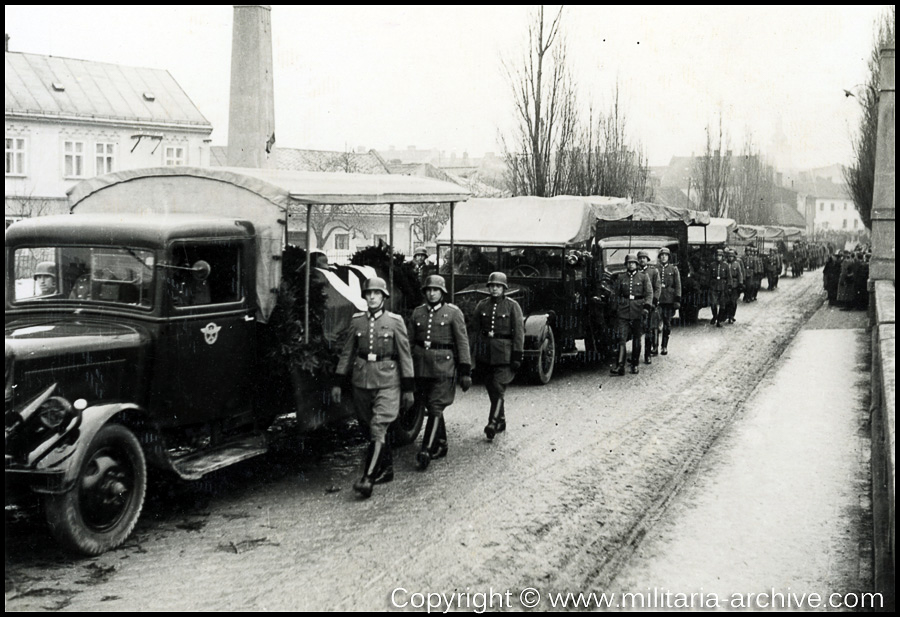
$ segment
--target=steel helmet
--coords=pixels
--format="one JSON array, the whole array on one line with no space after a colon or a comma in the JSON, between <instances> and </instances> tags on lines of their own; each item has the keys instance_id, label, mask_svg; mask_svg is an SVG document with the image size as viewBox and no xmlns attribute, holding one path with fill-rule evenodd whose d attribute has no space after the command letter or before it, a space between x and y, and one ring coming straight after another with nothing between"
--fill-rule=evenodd
<instances>
[{"instance_id":1,"label":"steel helmet","mask_svg":"<svg viewBox=\"0 0 900 617\"><path fill-rule=\"evenodd\" d=\"M671 251L667 247L663 247L659 249L658 254L660 256L664 254L667 255L671 255Z\"/></svg>"},{"instance_id":2,"label":"steel helmet","mask_svg":"<svg viewBox=\"0 0 900 617\"><path fill-rule=\"evenodd\" d=\"M501 272L492 272L488 278L487 285L496 284L502 285L504 288L508 288L507 277L505 273Z\"/></svg>"},{"instance_id":3,"label":"steel helmet","mask_svg":"<svg viewBox=\"0 0 900 617\"><path fill-rule=\"evenodd\" d=\"M422 289L435 288L440 289L444 294L448 293L445 280L443 276L437 275L429 275L426 279Z\"/></svg>"},{"instance_id":4,"label":"steel helmet","mask_svg":"<svg viewBox=\"0 0 900 617\"><path fill-rule=\"evenodd\" d=\"M369 291L379 291L383 293L385 297L389 297L390 295L387 288L387 285L384 279L379 277L373 277L366 280L363 285L362 291L363 295Z\"/></svg>"},{"instance_id":5,"label":"steel helmet","mask_svg":"<svg viewBox=\"0 0 900 617\"><path fill-rule=\"evenodd\" d=\"M639 263L638 257L634 254L630 253L626 255L624 262L626 264L629 262Z\"/></svg>"},{"instance_id":6,"label":"steel helmet","mask_svg":"<svg viewBox=\"0 0 900 617\"><path fill-rule=\"evenodd\" d=\"M428 256L428 254L427 250L423 247L420 247L416 248L413 254L414 256L419 255L423 255Z\"/></svg>"},{"instance_id":7,"label":"steel helmet","mask_svg":"<svg viewBox=\"0 0 900 617\"><path fill-rule=\"evenodd\" d=\"M636 253L638 258L644 257L648 259L650 258L648 253L644 250L640 250Z\"/></svg>"},{"instance_id":8,"label":"steel helmet","mask_svg":"<svg viewBox=\"0 0 900 617\"><path fill-rule=\"evenodd\" d=\"M33 278L41 275L48 275L57 278L56 267L56 263L49 261L44 262L40 262L36 267L34 271Z\"/></svg>"}]
</instances>

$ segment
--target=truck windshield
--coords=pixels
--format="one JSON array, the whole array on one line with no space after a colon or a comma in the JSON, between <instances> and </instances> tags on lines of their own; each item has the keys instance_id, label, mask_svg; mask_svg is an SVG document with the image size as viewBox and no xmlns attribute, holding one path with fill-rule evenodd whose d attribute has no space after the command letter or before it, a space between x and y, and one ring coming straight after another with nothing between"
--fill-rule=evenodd
<instances>
[{"instance_id":1,"label":"truck windshield","mask_svg":"<svg viewBox=\"0 0 900 617\"><path fill-rule=\"evenodd\" d=\"M120 304L148 308L152 307L152 301L155 258L152 251L126 247L47 247L16 248L14 255L14 296L16 302L52 302L71 301Z\"/></svg>"},{"instance_id":2,"label":"truck windshield","mask_svg":"<svg viewBox=\"0 0 900 617\"><path fill-rule=\"evenodd\" d=\"M460 246L455 246L454 264L455 274L472 275L486 275L498 270L506 272L509 276L522 277L558 278L562 275L563 257L563 248L531 247ZM450 251L448 246L442 245L438 247L439 263L439 273L450 274Z\"/></svg>"}]
</instances>

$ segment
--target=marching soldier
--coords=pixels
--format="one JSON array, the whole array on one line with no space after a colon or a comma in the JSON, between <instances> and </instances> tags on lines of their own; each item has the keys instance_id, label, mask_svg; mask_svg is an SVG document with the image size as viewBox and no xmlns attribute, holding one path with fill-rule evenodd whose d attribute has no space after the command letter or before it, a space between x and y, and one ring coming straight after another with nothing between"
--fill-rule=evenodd
<instances>
[{"instance_id":1,"label":"marching soldier","mask_svg":"<svg viewBox=\"0 0 900 617\"><path fill-rule=\"evenodd\" d=\"M671 331L672 320L676 310L680 310L680 303L682 292L680 273L676 265L668 263L671 255L668 248L664 247L659 250L657 269L660 275L659 311L662 324L662 342L661 355L667 355L667 347Z\"/></svg>"},{"instance_id":2,"label":"marching soldier","mask_svg":"<svg viewBox=\"0 0 900 617\"><path fill-rule=\"evenodd\" d=\"M641 349L642 322L648 318L653 305L653 287L647 274L638 270L638 257L632 253L625 257L626 272L618 275L613 285L613 296L616 300L617 312L618 353L617 364L610 372L614 375L625 375L626 345L630 337L632 342L630 369L631 374L638 374Z\"/></svg>"},{"instance_id":3,"label":"marching soldier","mask_svg":"<svg viewBox=\"0 0 900 617\"><path fill-rule=\"evenodd\" d=\"M732 324L735 322L737 303L741 293L744 288L744 274L742 265L737 259L737 251L732 248L727 250L726 254L727 264L731 271L731 284L730 289L726 295L727 301L726 305L727 309L727 323Z\"/></svg>"},{"instance_id":4,"label":"marching soldier","mask_svg":"<svg viewBox=\"0 0 900 617\"><path fill-rule=\"evenodd\" d=\"M640 270L649 276L653 292L652 306L643 326L645 334L644 355L644 360L645 364L651 364L651 355L658 355L658 339L659 317L658 306L661 288L659 272L656 267L651 265L649 255L645 250L640 250L637 254Z\"/></svg>"},{"instance_id":5,"label":"marching soldier","mask_svg":"<svg viewBox=\"0 0 900 617\"><path fill-rule=\"evenodd\" d=\"M431 460L445 457L448 450L447 438L443 410L454 402L457 376L464 392L468 391L472 382L470 374L471 366L469 343L462 311L455 305L443 302L447 292L445 278L436 274L427 278L423 287L426 303L416 308L411 315L412 349L417 401L424 405L428 416L420 452L416 455L419 469L426 470Z\"/></svg>"},{"instance_id":6,"label":"marching soldier","mask_svg":"<svg viewBox=\"0 0 900 617\"><path fill-rule=\"evenodd\" d=\"M487 439L492 440L496 433L504 431L506 427L504 398L506 387L513 379L523 360L524 344L524 321L522 309L516 301L504 296L508 287L506 274L499 272L493 272L488 276L487 287L491 297L480 301L476 306L474 319L476 331L476 360L480 370L484 370L486 387L491 404L488 422L484 430Z\"/></svg>"},{"instance_id":7,"label":"marching soldier","mask_svg":"<svg viewBox=\"0 0 900 617\"><path fill-rule=\"evenodd\" d=\"M369 428L370 442L364 462L362 478L354 484L354 490L366 498L372 495L373 484L392 481L393 477L392 454L386 436L389 425L398 417L401 404L406 411L413 403L414 378L413 364L406 327L399 316L384 309L384 301L389 295L385 281L377 276L364 282L363 293L368 310L353 315L336 371L336 377L351 382L354 406L361 424ZM331 391L332 400L338 404L341 400L341 386L336 384Z\"/></svg>"},{"instance_id":8,"label":"marching soldier","mask_svg":"<svg viewBox=\"0 0 900 617\"><path fill-rule=\"evenodd\" d=\"M712 265L710 271L710 298L712 314L712 319L710 323L718 327L722 327L723 322L727 319L726 300L726 296L730 291L732 284L732 270L724 260L725 253L723 249L717 249L715 257L715 261Z\"/></svg>"}]
</instances>

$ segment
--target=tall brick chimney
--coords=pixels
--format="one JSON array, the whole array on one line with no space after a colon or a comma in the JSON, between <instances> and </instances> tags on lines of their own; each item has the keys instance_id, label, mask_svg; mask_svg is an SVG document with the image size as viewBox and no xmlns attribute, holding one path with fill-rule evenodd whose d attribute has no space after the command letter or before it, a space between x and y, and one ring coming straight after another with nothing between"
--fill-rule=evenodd
<instances>
[{"instance_id":1,"label":"tall brick chimney","mask_svg":"<svg viewBox=\"0 0 900 617\"><path fill-rule=\"evenodd\" d=\"M227 166L260 168L267 167L274 154L275 135L273 70L271 28L271 10L269 5L234 5L232 55L227 160Z\"/></svg>"}]
</instances>

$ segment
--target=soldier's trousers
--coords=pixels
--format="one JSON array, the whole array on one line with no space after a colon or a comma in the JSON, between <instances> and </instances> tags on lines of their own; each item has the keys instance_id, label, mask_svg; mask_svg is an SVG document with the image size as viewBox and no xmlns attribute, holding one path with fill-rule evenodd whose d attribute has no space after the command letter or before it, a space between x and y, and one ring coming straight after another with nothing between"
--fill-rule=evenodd
<instances>
[{"instance_id":1,"label":"soldier's trousers","mask_svg":"<svg viewBox=\"0 0 900 617\"><path fill-rule=\"evenodd\" d=\"M449 378L418 378L415 380L416 394L416 402L424 406L428 416L440 417L446 407L450 406L455 401L456 381L455 377Z\"/></svg>"},{"instance_id":2,"label":"soldier's trousers","mask_svg":"<svg viewBox=\"0 0 900 617\"><path fill-rule=\"evenodd\" d=\"M626 345L630 338L632 342L631 359L631 364L636 366L640 360L642 345L641 341L643 333L642 323L644 317L640 317L632 319L617 318L617 325L618 341L620 346Z\"/></svg>"},{"instance_id":3,"label":"soldier's trousers","mask_svg":"<svg viewBox=\"0 0 900 617\"><path fill-rule=\"evenodd\" d=\"M369 429L370 439L376 442L384 443L388 427L399 415L401 391L399 386L377 389L368 389L353 387L353 399L358 421Z\"/></svg>"},{"instance_id":4,"label":"soldier's trousers","mask_svg":"<svg viewBox=\"0 0 900 617\"><path fill-rule=\"evenodd\" d=\"M499 409L498 405L502 404L505 396L506 387L513 379L515 374L509 365L493 365L484 369L483 374L486 388L491 404L491 409Z\"/></svg>"},{"instance_id":5,"label":"soldier's trousers","mask_svg":"<svg viewBox=\"0 0 900 617\"><path fill-rule=\"evenodd\" d=\"M713 322L722 323L727 319L726 309L727 303L727 291L712 290L710 293L710 303L712 314L712 318Z\"/></svg>"},{"instance_id":6,"label":"soldier's trousers","mask_svg":"<svg viewBox=\"0 0 900 617\"><path fill-rule=\"evenodd\" d=\"M671 333L672 323L676 309L674 308L674 304L660 304L658 307L663 332L666 336Z\"/></svg>"},{"instance_id":7,"label":"soldier's trousers","mask_svg":"<svg viewBox=\"0 0 900 617\"><path fill-rule=\"evenodd\" d=\"M738 298L740 294L737 288L733 288L725 293L725 311L727 319L734 319L736 312Z\"/></svg>"}]
</instances>

